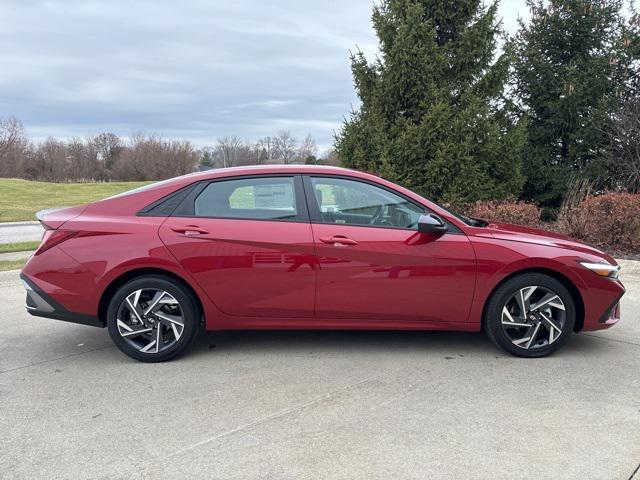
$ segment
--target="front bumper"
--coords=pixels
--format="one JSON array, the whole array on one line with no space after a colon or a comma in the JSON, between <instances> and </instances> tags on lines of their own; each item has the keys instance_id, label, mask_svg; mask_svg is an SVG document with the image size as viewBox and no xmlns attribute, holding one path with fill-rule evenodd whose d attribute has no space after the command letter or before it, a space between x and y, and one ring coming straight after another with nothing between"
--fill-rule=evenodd
<instances>
[{"instance_id":1,"label":"front bumper","mask_svg":"<svg viewBox=\"0 0 640 480\"><path fill-rule=\"evenodd\" d=\"M621 318L621 308L619 302L620 298L618 298L614 304L605 312L601 318L599 323L600 329L606 329L611 327L617 324Z\"/></svg>"},{"instance_id":2,"label":"front bumper","mask_svg":"<svg viewBox=\"0 0 640 480\"><path fill-rule=\"evenodd\" d=\"M581 279L579 291L583 301L583 318L582 331L590 331L606 329L616 325L620 319L620 310L619 303L625 292L625 288L621 280L600 276L583 267L575 269Z\"/></svg>"},{"instance_id":3,"label":"front bumper","mask_svg":"<svg viewBox=\"0 0 640 480\"><path fill-rule=\"evenodd\" d=\"M21 273L20 277L26 292L26 298L25 307L28 313L34 316L49 318L68 322L97 327L104 327L104 324L95 317L89 315L72 312L66 309L47 294L32 281L25 274Z\"/></svg>"}]
</instances>

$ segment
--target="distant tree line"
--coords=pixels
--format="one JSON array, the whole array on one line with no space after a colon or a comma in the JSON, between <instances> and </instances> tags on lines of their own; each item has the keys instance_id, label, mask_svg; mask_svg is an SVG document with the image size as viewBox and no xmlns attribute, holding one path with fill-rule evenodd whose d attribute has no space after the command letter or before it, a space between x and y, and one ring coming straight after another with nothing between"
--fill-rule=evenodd
<instances>
[{"instance_id":1,"label":"distant tree line","mask_svg":"<svg viewBox=\"0 0 640 480\"><path fill-rule=\"evenodd\" d=\"M11 117L0 121L0 177L10 177L53 182L86 181L134 181L157 180L193 172L201 166L205 168L215 168L272 163L336 163L335 155L329 152L319 159L316 143L310 134L300 143L287 131L282 131L273 137L265 137L254 143L232 136L219 139L214 147L196 149L189 141L168 139L155 135L136 133L126 140L112 133L105 133L85 138L76 137L66 140L50 138L40 142L29 141L19 120Z\"/></svg>"},{"instance_id":2,"label":"distant tree line","mask_svg":"<svg viewBox=\"0 0 640 480\"><path fill-rule=\"evenodd\" d=\"M586 179L597 188L640 190L640 17L631 3L628 13L622 0L526 0L531 16L511 38L503 30L496 3L476 0L383 0L374 6L373 25L379 39L380 52L372 63L358 50L351 57L354 81L361 104L347 119L336 139L335 149L346 166L377 172L413 188L428 197L460 204L489 199L522 198L548 207L558 207L568 186L576 177Z\"/></svg>"},{"instance_id":3,"label":"distant tree line","mask_svg":"<svg viewBox=\"0 0 640 480\"><path fill-rule=\"evenodd\" d=\"M22 125L15 117L0 121L0 177L11 177L54 182L81 181L95 180L102 181L139 181L161 179L192 172L196 169L199 159L199 153L189 141L166 139L158 136L141 133L135 134L126 141L112 133L104 133L83 139L78 137L67 140L61 140L50 138L41 142L32 142L26 136Z\"/></svg>"},{"instance_id":4,"label":"distant tree line","mask_svg":"<svg viewBox=\"0 0 640 480\"><path fill-rule=\"evenodd\" d=\"M300 142L287 130L283 130L274 136L266 136L254 142L247 141L235 135L220 138L213 147L205 147L202 151L201 165L216 168L220 168L244 165L279 164L330 164L337 165L337 158L333 151L325 152L323 156L318 156L318 150L315 139L309 134Z\"/></svg>"}]
</instances>

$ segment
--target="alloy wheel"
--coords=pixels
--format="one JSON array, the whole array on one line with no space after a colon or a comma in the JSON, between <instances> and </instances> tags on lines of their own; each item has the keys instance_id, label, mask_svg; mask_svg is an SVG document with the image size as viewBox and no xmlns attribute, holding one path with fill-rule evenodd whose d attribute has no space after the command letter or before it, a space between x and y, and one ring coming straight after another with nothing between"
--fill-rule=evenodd
<instances>
[{"instance_id":1,"label":"alloy wheel","mask_svg":"<svg viewBox=\"0 0 640 480\"><path fill-rule=\"evenodd\" d=\"M548 288L535 285L522 287L511 296L503 307L501 317L501 325L504 332L511 342L516 346L526 350L543 348L554 343L562 335L566 321L566 313L565 306L560 296Z\"/></svg>"},{"instance_id":2,"label":"alloy wheel","mask_svg":"<svg viewBox=\"0 0 640 480\"><path fill-rule=\"evenodd\" d=\"M183 311L179 303L174 296L164 290L153 288L144 288L136 290L127 296L120 304L118 308L116 321L118 332L127 343L142 353L154 354L162 352L172 347L180 338L184 330L184 324Z\"/></svg>"}]
</instances>

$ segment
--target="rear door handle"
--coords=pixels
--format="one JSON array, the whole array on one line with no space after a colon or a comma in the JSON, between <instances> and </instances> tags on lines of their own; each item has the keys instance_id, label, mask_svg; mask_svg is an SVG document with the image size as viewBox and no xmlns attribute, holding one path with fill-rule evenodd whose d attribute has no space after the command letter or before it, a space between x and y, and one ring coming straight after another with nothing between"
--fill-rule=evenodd
<instances>
[{"instance_id":1,"label":"rear door handle","mask_svg":"<svg viewBox=\"0 0 640 480\"><path fill-rule=\"evenodd\" d=\"M352 239L347 238L346 236L340 235L335 235L330 237L320 237L320 241L324 243L329 244L348 246L354 246L358 244L358 242Z\"/></svg>"},{"instance_id":2,"label":"rear door handle","mask_svg":"<svg viewBox=\"0 0 640 480\"><path fill-rule=\"evenodd\" d=\"M183 227L172 227L171 230L177 233L185 234L183 235L188 236L196 236L202 234L206 234L210 233L206 230L197 226L190 225Z\"/></svg>"}]
</instances>

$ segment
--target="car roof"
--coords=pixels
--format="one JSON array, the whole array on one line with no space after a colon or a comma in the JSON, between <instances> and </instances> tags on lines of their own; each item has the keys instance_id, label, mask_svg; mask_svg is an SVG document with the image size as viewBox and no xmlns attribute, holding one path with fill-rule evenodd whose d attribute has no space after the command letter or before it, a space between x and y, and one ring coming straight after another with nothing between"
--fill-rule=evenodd
<instances>
[{"instance_id":1,"label":"car roof","mask_svg":"<svg viewBox=\"0 0 640 480\"><path fill-rule=\"evenodd\" d=\"M149 184L111 197L105 200L116 199L122 197L129 197L134 194L153 195L165 195L178 188L197 182L230 177L237 177L251 175L296 174L324 174L343 175L356 178L375 180L382 182L386 182L375 175L340 167L320 165L274 164L267 165L257 165L222 168L195 172Z\"/></svg>"},{"instance_id":2,"label":"car roof","mask_svg":"<svg viewBox=\"0 0 640 480\"><path fill-rule=\"evenodd\" d=\"M216 178L230 176L253 175L269 173L301 173L316 174L320 173L325 174L342 174L350 176L363 177L371 176L369 174L350 169L335 166L317 165L283 164L266 164L264 165L257 165L233 167L214 169L193 173L181 178L188 177L190 181L195 178L200 179Z\"/></svg>"}]
</instances>

